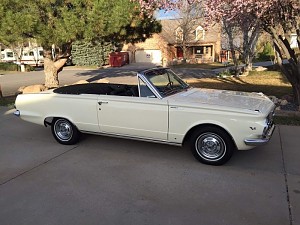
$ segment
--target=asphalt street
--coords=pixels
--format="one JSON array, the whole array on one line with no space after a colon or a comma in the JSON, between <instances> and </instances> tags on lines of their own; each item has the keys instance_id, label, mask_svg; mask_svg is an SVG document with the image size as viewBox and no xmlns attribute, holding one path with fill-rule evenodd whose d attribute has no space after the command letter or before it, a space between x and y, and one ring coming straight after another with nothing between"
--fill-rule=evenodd
<instances>
[{"instance_id":1,"label":"asphalt street","mask_svg":"<svg viewBox=\"0 0 300 225\"><path fill-rule=\"evenodd\" d=\"M141 70L151 68L156 66L155 64L143 63L133 63L119 68L117 67L98 69L86 69L78 67L65 67L59 74L59 79L60 85L65 85L74 83L81 80L86 80L89 82L95 82L100 79L106 79L113 83L118 83L137 84L136 73ZM23 73L19 72L12 72L3 74L0 74L0 83L3 95L4 96L10 96L14 95L20 87L38 84L43 84L45 77L43 70L42 69L38 71L27 72ZM173 70L184 79L189 79L206 77L215 75L215 73L210 70L196 69L189 69L180 68Z\"/></svg>"},{"instance_id":2,"label":"asphalt street","mask_svg":"<svg viewBox=\"0 0 300 225\"><path fill-rule=\"evenodd\" d=\"M51 129L25 122L12 115L12 110L0 106L0 225L27 225L38 224L61 225L65 224L80 225L153 224L187 225L191 224L218 225L300 225L300 192L299 139L300 127L288 126L277 126L270 144L248 151L237 151L227 165L217 167L204 165L196 161L188 150L172 146L99 136L85 135L79 145L67 146L58 144L52 136Z\"/></svg>"}]
</instances>

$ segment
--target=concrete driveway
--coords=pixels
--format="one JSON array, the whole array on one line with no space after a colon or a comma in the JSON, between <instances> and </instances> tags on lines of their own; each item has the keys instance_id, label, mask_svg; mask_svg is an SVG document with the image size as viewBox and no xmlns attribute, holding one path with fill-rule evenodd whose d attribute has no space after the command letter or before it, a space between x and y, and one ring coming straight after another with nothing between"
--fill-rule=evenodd
<instances>
[{"instance_id":1,"label":"concrete driveway","mask_svg":"<svg viewBox=\"0 0 300 225\"><path fill-rule=\"evenodd\" d=\"M200 224L211 225L268 225L300 225L300 164L299 137L300 127L286 126L278 126L269 144L249 151L237 152L229 163L220 167L209 166L198 163L187 150L178 147L97 136L86 135L78 145L64 146L56 143L49 128L27 123L12 115L6 108L0 106L0 225L31 225L35 224L64 225L122 224L177 225Z\"/></svg>"}]
</instances>

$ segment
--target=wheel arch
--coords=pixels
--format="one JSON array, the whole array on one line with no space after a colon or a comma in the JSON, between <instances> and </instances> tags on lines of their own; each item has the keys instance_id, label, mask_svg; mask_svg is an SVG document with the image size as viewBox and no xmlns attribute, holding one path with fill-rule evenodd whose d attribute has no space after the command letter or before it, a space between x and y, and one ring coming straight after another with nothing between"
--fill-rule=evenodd
<instances>
[{"instance_id":1,"label":"wheel arch","mask_svg":"<svg viewBox=\"0 0 300 225\"><path fill-rule=\"evenodd\" d=\"M197 129L205 127L214 127L219 129L226 133L231 139L235 147L237 147L236 143L233 137L229 131L223 127L222 126L211 123L202 123L204 124L200 124L193 126L195 127L190 128L189 130L184 137L182 144L183 146L187 144L186 143L190 142L189 141L192 136L192 135Z\"/></svg>"},{"instance_id":2,"label":"wheel arch","mask_svg":"<svg viewBox=\"0 0 300 225\"><path fill-rule=\"evenodd\" d=\"M44 121L44 125L45 127L50 126L51 126L53 121L56 117L53 116L49 116L45 118Z\"/></svg>"},{"instance_id":3,"label":"wheel arch","mask_svg":"<svg viewBox=\"0 0 300 225\"><path fill-rule=\"evenodd\" d=\"M65 116L46 116L44 120L44 125L45 127L50 126L51 126L53 121L56 119L61 118L65 119L69 121L78 129L78 128L74 122L73 121L73 120Z\"/></svg>"}]
</instances>

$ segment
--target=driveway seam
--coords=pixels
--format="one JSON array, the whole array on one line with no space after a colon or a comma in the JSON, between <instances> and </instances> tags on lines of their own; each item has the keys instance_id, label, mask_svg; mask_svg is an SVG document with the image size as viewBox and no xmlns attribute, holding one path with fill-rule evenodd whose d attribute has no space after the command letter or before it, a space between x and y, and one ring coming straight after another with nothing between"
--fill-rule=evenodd
<instances>
[{"instance_id":1,"label":"driveway seam","mask_svg":"<svg viewBox=\"0 0 300 225\"><path fill-rule=\"evenodd\" d=\"M48 163L65 154L71 151L72 151L78 147L79 146L76 146L66 151L51 158L31 168L11 178L6 181L5 181L2 183L0 183L0 187L10 182L11 181L12 181L23 175L28 173L42 166L43 165Z\"/></svg>"},{"instance_id":2,"label":"driveway seam","mask_svg":"<svg viewBox=\"0 0 300 225\"><path fill-rule=\"evenodd\" d=\"M285 182L286 194L287 204L288 202L289 219L290 225L293 225L293 217L291 208L292 208L291 206L289 190L287 175L287 173L285 161L283 151L282 139L280 129L280 127L278 126L280 142L280 145L282 157L282 161L284 177Z\"/></svg>"}]
</instances>

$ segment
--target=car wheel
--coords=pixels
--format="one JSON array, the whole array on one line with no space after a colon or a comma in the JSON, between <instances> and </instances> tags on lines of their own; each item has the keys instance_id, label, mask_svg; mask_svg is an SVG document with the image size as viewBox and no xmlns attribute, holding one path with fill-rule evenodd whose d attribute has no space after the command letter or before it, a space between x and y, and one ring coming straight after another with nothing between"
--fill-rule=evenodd
<instances>
[{"instance_id":1,"label":"car wheel","mask_svg":"<svg viewBox=\"0 0 300 225\"><path fill-rule=\"evenodd\" d=\"M195 158L201 162L205 164L214 165L221 165L227 162L232 156L235 149L235 145L231 137L224 131L219 128L210 126L212 127L203 127L196 130L193 134L190 140L190 147Z\"/></svg>"},{"instance_id":2,"label":"car wheel","mask_svg":"<svg viewBox=\"0 0 300 225\"><path fill-rule=\"evenodd\" d=\"M80 136L80 132L78 130L71 122L66 119L62 118L57 118L53 120L51 127L52 133L54 137L58 142L62 144L69 145L76 144L79 140Z\"/></svg>"}]
</instances>

